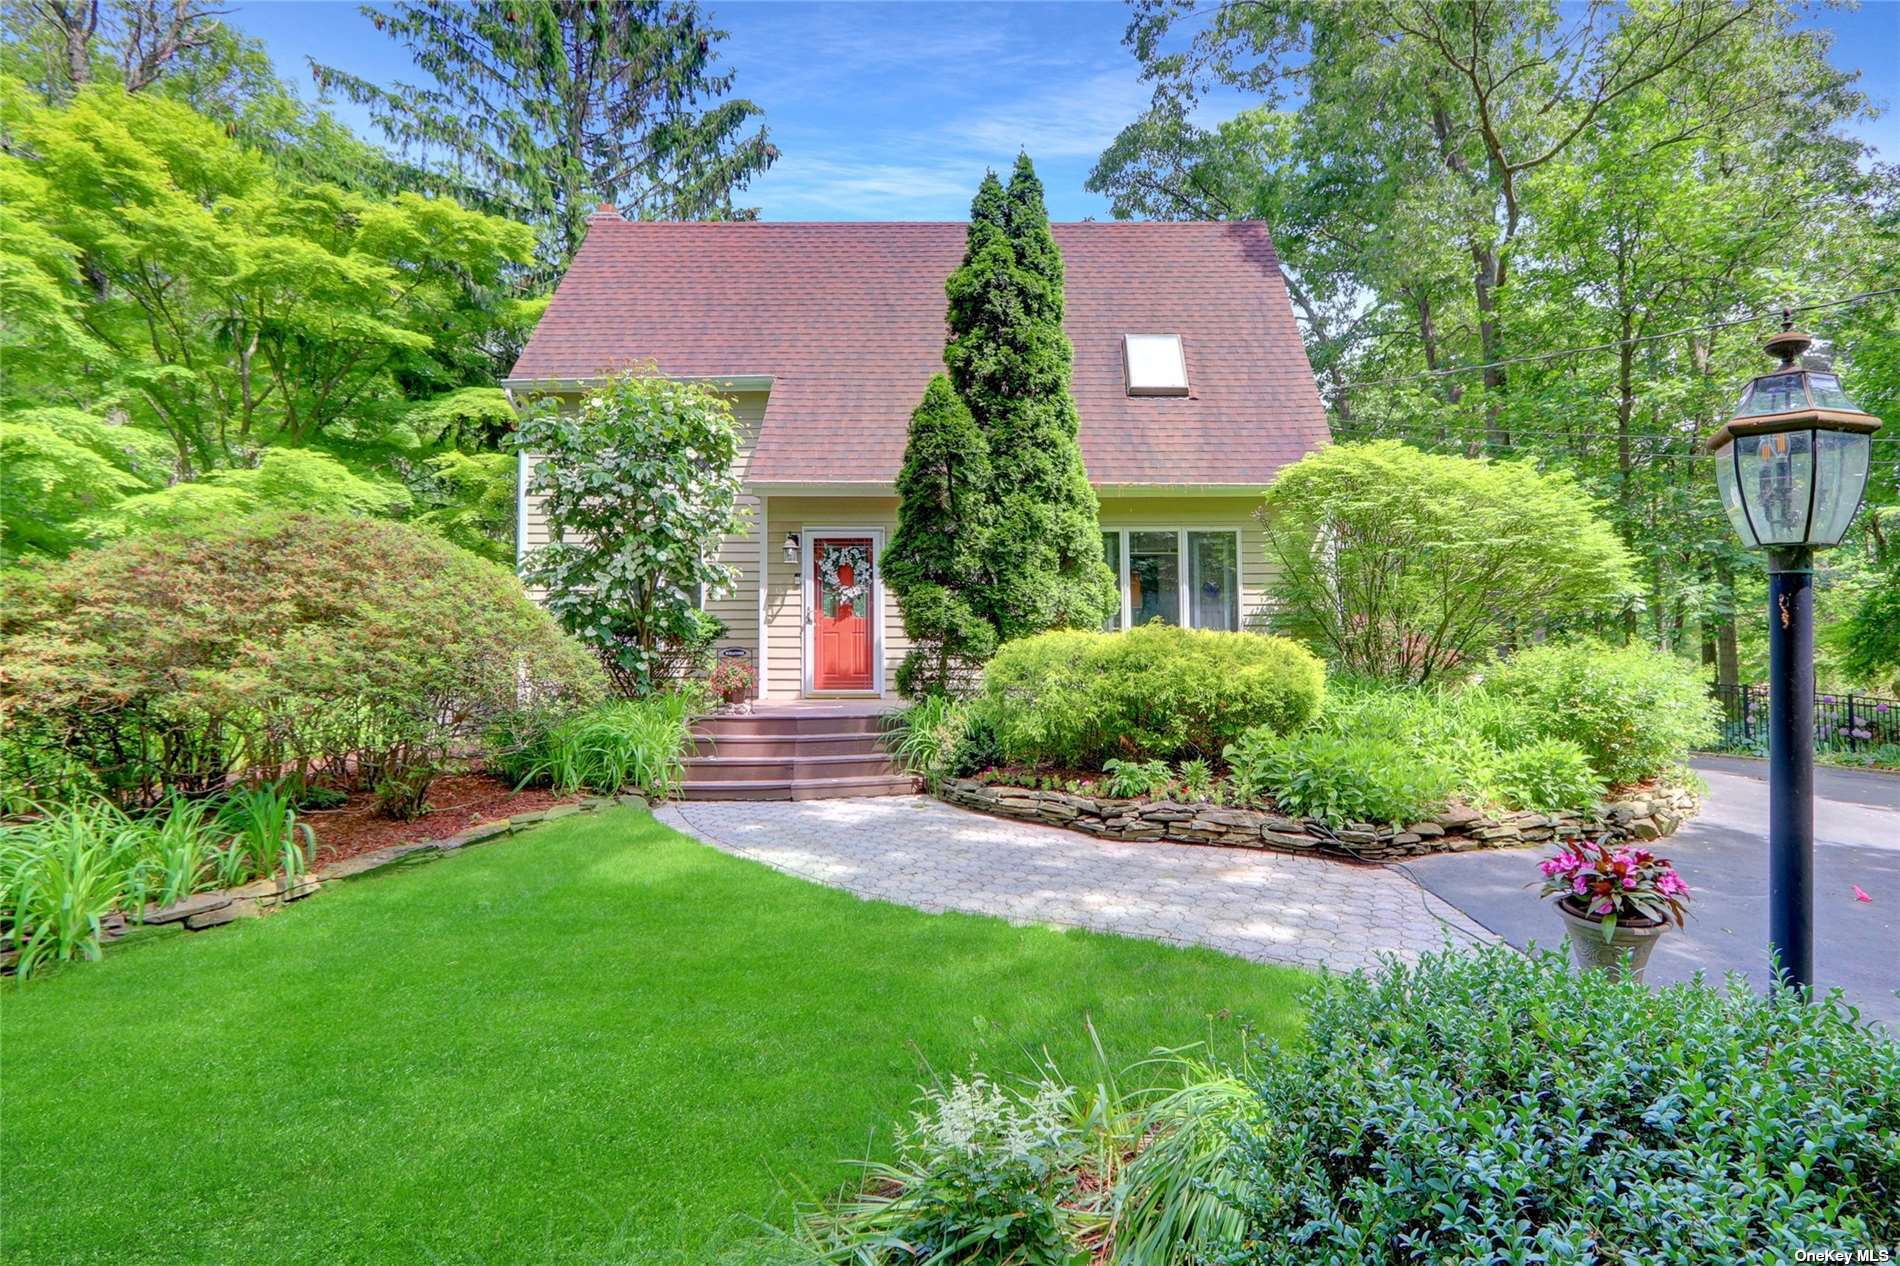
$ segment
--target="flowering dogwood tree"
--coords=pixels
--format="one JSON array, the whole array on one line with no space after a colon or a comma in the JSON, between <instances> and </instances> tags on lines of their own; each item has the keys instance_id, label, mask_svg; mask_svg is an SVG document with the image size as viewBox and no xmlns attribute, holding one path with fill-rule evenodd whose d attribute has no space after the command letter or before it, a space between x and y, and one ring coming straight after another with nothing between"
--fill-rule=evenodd
<instances>
[{"instance_id":1,"label":"flowering dogwood tree","mask_svg":"<svg viewBox=\"0 0 1900 1266\"><path fill-rule=\"evenodd\" d=\"M551 542L525 556L521 575L568 630L596 649L619 690L632 696L663 683L680 652L705 647L713 635L701 601L731 593L738 580L737 568L716 560L722 536L747 530L747 518L736 503L741 484L736 468L741 439L728 402L702 387L645 373L620 373L607 379L570 408L551 398L539 401L521 422L515 444L530 457L526 492L541 500Z\"/></svg>"}]
</instances>

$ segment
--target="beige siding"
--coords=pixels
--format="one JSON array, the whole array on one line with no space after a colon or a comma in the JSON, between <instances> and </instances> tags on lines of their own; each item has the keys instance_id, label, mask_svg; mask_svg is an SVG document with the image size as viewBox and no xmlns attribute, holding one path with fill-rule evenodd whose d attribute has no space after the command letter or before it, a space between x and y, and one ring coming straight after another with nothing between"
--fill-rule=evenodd
<instances>
[{"instance_id":1,"label":"beige siding","mask_svg":"<svg viewBox=\"0 0 1900 1266\"><path fill-rule=\"evenodd\" d=\"M739 583L734 592L707 605L730 629L721 646L742 647L764 670L767 698L789 699L801 696L804 678L804 615L800 565L784 561L782 543L787 533L806 535L811 528L880 529L885 547L896 527L896 497L778 496L762 499L748 491L739 501L750 517L750 530L725 538L719 557L739 569ZM1252 519L1258 497L1173 495L1103 497L1100 516L1103 528L1231 528L1240 534L1241 621L1245 629L1265 604L1269 570L1259 525ZM885 694L895 694L896 670L908 648L896 602L887 590L883 595L882 652ZM731 396L743 434L741 474L746 475L768 397L761 391ZM521 530L523 551L548 543L546 523L532 497L524 500ZM766 567L765 646L759 640L761 539Z\"/></svg>"},{"instance_id":2,"label":"beige siding","mask_svg":"<svg viewBox=\"0 0 1900 1266\"><path fill-rule=\"evenodd\" d=\"M758 623L759 523L760 500L748 492L739 497L738 504L751 526L748 531L724 537L718 557L739 569L739 581L732 594L709 600L706 608L728 626L728 633L718 647L741 646L756 663L759 657ZM746 392L729 396L741 434L740 476L747 474L767 400L765 392ZM549 543L548 527L537 498L523 497L518 543L522 554Z\"/></svg>"},{"instance_id":3,"label":"beige siding","mask_svg":"<svg viewBox=\"0 0 1900 1266\"><path fill-rule=\"evenodd\" d=\"M896 498L772 496L767 503L767 540L776 544L766 553L769 559L766 604L768 670L767 697L779 699L799 698L803 688L804 660L804 608L800 564L785 562L781 543L787 533L799 533L803 539L809 528L881 529L886 547L896 526ZM886 589L883 595L882 629L885 694L895 694L896 670L908 649L896 601Z\"/></svg>"}]
</instances>

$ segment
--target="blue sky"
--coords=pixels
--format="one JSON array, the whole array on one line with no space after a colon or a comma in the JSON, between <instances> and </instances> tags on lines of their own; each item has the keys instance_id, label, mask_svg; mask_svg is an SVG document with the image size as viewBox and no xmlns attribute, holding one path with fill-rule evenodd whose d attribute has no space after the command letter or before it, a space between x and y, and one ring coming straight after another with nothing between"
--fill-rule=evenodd
<instances>
[{"instance_id":1,"label":"blue sky","mask_svg":"<svg viewBox=\"0 0 1900 1266\"><path fill-rule=\"evenodd\" d=\"M731 32L723 53L738 75L735 91L759 102L784 157L743 196L771 219L961 219L984 168L1007 166L1021 146L1036 160L1055 219L1108 218L1107 202L1082 188L1094 160L1119 129L1137 115L1149 97L1135 60L1121 42L1129 11L1121 3L913 4L720 3L710 0L716 22ZM306 57L382 82L415 78L416 71L399 45L375 33L351 4L318 0L235 3L226 20L264 41L282 75L309 90ZM1863 72L1862 88L1884 106L1900 102L1900 0L1870 0L1858 12L1821 11L1811 20L1836 32L1835 64ZM1858 130L1889 161L1900 161L1900 119L1890 110ZM344 103L336 106L339 116L367 131L363 114Z\"/></svg>"}]
</instances>

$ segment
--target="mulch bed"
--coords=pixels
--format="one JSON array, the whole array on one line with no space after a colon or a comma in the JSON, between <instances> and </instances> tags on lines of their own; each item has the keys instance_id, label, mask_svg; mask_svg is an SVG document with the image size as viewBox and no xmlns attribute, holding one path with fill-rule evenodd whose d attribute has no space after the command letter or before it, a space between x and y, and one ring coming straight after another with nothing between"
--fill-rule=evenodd
<instances>
[{"instance_id":1,"label":"mulch bed","mask_svg":"<svg viewBox=\"0 0 1900 1266\"><path fill-rule=\"evenodd\" d=\"M440 777L432 784L428 798L429 811L420 819L403 821L377 816L374 796L368 793L354 793L345 804L330 810L311 810L299 816L312 827L318 842L316 861L321 864L345 859L398 844L446 838L463 832L483 822L542 810L581 799L577 794L559 794L543 789L514 790L510 784L481 772Z\"/></svg>"}]
</instances>

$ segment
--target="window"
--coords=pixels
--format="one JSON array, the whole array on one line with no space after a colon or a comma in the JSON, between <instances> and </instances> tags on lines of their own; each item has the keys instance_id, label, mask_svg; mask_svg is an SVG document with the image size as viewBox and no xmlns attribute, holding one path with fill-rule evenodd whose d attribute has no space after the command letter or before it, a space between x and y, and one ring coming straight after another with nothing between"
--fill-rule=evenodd
<instances>
[{"instance_id":1,"label":"window","mask_svg":"<svg viewBox=\"0 0 1900 1266\"><path fill-rule=\"evenodd\" d=\"M1124 348L1127 394L1131 396L1187 396L1189 392L1183 345L1179 335L1143 334L1124 334Z\"/></svg>"},{"instance_id":2,"label":"window","mask_svg":"<svg viewBox=\"0 0 1900 1266\"><path fill-rule=\"evenodd\" d=\"M1237 534L1230 532L1191 532L1186 533L1189 565L1188 583L1192 624L1197 628L1238 631Z\"/></svg>"},{"instance_id":3,"label":"window","mask_svg":"<svg viewBox=\"0 0 1900 1266\"><path fill-rule=\"evenodd\" d=\"M1168 624L1186 623L1195 628L1238 631L1240 626L1239 551L1240 533L1234 530L1122 529L1103 531L1105 560L1118 577L1122 599L1121 611L1104 625L1109 631L1145 624L1157 618Z\"/></svg>"},{"instance_id":4,"label":"window","mask_svg":"<svg viewBox=\"0 0 1900 1266\"><path fill-rule=\"evenodd\" d=\"M1157 618L1168 624L1179 624L1181 609L1180 576L1180 554L1178 533L1171 531L1133 531L1129 534L1129 555L1128 604L1132 625L1143 625Z\"/></svg>"}]
</instances>

